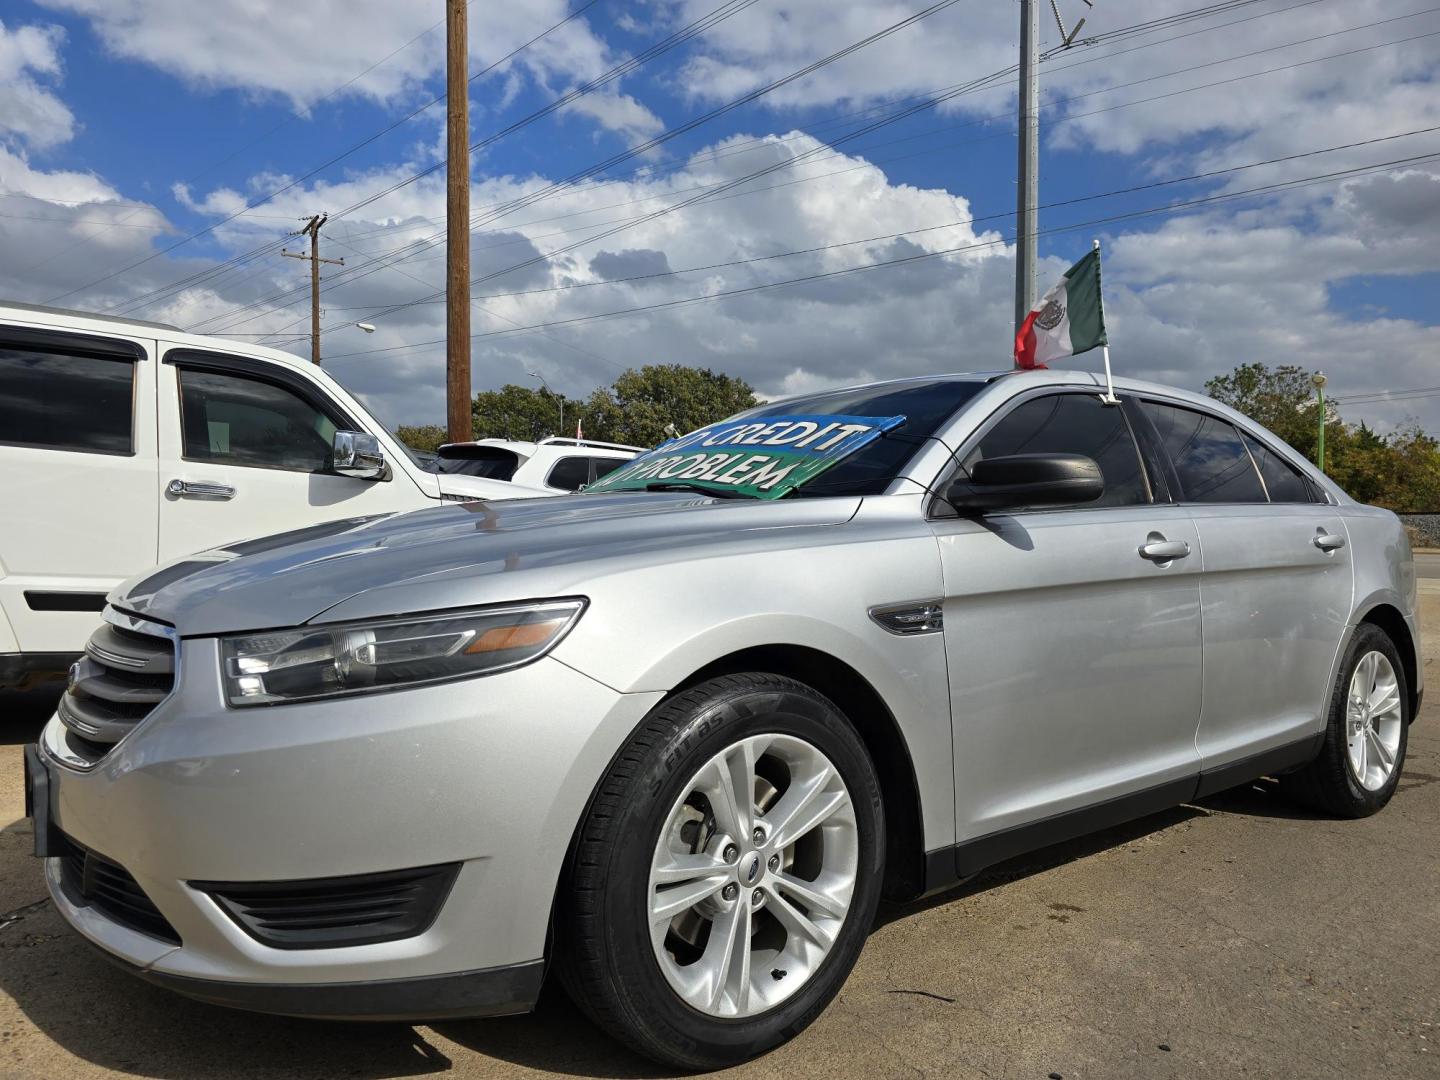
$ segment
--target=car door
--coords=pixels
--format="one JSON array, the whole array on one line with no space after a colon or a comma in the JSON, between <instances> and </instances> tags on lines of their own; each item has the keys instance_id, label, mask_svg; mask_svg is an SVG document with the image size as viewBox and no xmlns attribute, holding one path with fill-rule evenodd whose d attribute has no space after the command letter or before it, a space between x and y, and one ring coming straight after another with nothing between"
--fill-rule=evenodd
<instances>
[{"instance_id":1,"label":"car door","mask_svg":"<svg viewBox=\"0 0 1440 1080\"><path fill-rule=\"evenodd\" d=\"M336 475L329 464L335 430L364 430L314 384L275 364L195 350L170 350L161 368L160 491L159 550L162 561L242 539L276 533L328 520L413 508L427 504L403 470L392 465L384 479L372 480Z\"/></svg>"},{"instance_id":2,"label":"car door","mask_svg":"<svg viewBox=\"0 0 1440 1080\"><path fill-rule=\"evenodd\" d=\"M1202 558L1201 597L1205 660L1203 706L1196 741L1207 774L1260 754L1304 744L1321 731L1333 664L1347 626L1353 587L1353 570L1343 518L1321 491L1255 432L1242 432L1227 419L1188 403L1147 397L1139 407L1171 466L1170 482L1198 528Z\"/></svg>"},{"instance_id":3,"label":"car door","mask_svg":"<svg viewBox=\"0 0 1440 1080\"><path fill-rule=\"evenodd\" d=\"M944 581L944 633L953 713L959 873L964 874L1005 856L1181 802L1193 792L1199 764L1193 737L1199 714L1202 675L1198 537L1186 510L1168 502L1166 489L1142 458L1127 406L1104 405L1095 393L1047 390L1015 398L959 449L962 470L980 458L1020 453L1078 453L1097 460L1107 485L1104 497L1089 505L998 512L976 517L938 516L931 522L939 543ZM937 499L934 514L946 515L946 504Z\"/></svg>"},{"instance_id":4,"label":"car door","mask_svg":"<svg viewBox=\"0 0 1440 1080\"><path fill-rule=\"evenodd\" d=\"M104 335L18 326L0 326L0 551L0 652L8 649L2 625L8 620L20 651L78 653L97 623L105 594L120 581L153 565L156 555L154 341L126 335Z\"/></svg>"}]
</instances>

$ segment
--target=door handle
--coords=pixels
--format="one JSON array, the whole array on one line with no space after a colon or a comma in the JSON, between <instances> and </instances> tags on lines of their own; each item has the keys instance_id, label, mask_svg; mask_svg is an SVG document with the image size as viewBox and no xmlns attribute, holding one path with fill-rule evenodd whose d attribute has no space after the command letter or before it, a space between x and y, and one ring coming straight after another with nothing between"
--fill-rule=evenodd
<instances>
[{"instance_id":1,"label":"door handle","mask_svg":"<svg viewBox=\"0 0 1440 1080\"><path fill-rule=\"evenodd\" d=\"M182 498L194 498L228 500L235 496L237 490L231 485L209 482L192 482L175 478L167 484L167 493L173 497Z\"/></svg>"},{"instance_id":2,"label":"door handle","mask_svg":"<svg viewBox=\"0 0 1440 1080\"><path fill-rule=\"evenodd\" d=\"M1346 538L1339 534L1329 534L1321 532L1313 538L1312 543L1319 549L1328 553L1343 548L1346 544Z\"/></svg>"},{"instance_id":3,"label":"door handle","mask_svg":"<svg viewBox=\"0 0 1440 1080\"><path fill-rule=\"evenodd\" d=\"M1141 557L1152 561L1163 562L1186 557L1190 554L1190 546L1187 541L1177 541L1155 540L1141 545L1138 550Z\"/></svg>"}]
</instances>

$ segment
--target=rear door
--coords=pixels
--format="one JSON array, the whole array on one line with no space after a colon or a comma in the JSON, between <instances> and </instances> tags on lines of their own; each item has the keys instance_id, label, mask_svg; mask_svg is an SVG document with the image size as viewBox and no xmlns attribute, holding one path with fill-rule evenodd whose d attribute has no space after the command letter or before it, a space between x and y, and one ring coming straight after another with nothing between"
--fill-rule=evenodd
<instances>
[{"instance_id":1,"label":"rear door","mask_svg":"<svg viewBox=\"0 0 1440 1080\"><path fill-rule=\"evenodd\" d=\"M1203 574L1200 584L1205 655L1204 694L1197 743L1206 772L1303 741L1320 732L1333 663L1345 632L1354 584L1351 556L1343 518L1322 492L1255 433L1241 431L1227 419L1185 403L1148 398L1140 408L1173 470L1169 480L1199 529Z\"/></svg>"},{"instance_id":2,"label":"rear door","mask_svg":"<svg viewBox=\"0 0 1440 1080\"><path fill-rule=\"evenodd\" d=\"M153 565L156 559L154 340L125 335L101 335L15 326L0 327L0 565L0 604L16 640L14 647L26 652L78 652L98 622L104 595L120 581ZM0 639L0 652L13 647Z\"/></svg>"},{"instance_id":3,"label":"rear door","mask_svg":"<svg viewBox=\"0 0 1440 1080\"><path fill-rule=\"evenodd\" d=\"M953 511L932 521L945 574L944 629L954 725L955 783L961 874L1016 851L1067 838L1108 822L1101 814L1122 807L1117 820L1174 804L1192 794L1199 763L1194 744L1202 677L1198 536L1185 510L1171 504L1142 461L1127 408L1103 405L1095 392L1033 392L1006 406L959 451L965 469L981 458L1031 452L1079 453L1097 460L1106 481L1106 493L1097 503L956 518ZM1161 542L1176 545L1173 558L1147 557L1142 548ZM949 510L937 499L932 515Z\"/></svg>"},{"instance_id":4,"label":"rear door","mask_svg":"<svg viewBox=\"0 0 1440 1080\"><path fill-rule=\"evenodd\" d=\"M317 385L273 363L194 350L171 349L160 368L160 511L159 548L162 561L238 540L285 531L333 519L418 508L429 503L398 463L392 463L384 480L369 480L338 475L331 470L331 445L335 430L365 430Z\"/></svg>"}]
</instances>

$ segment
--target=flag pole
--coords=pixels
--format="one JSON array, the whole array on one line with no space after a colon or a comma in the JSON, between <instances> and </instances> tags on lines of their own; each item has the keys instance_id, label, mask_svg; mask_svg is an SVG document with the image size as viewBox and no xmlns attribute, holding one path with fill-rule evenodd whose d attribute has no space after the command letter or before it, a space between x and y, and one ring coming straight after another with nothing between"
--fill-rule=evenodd
<instances>
[{"instance_id":1,"label":"flag pole","mask_svg":"<svg viewBox=\"0 0 1440 1080\"><path fill-rule=\"evenodd\" d=\"M1101 346L1105 372L1106 384L1106 393L1099 398L1104 405L1120 405L1119 399L1115 396L1111 368L1108 340L1105 344ZM1093 248L1098 254L1101 246L1097 237L1093 242ZM1103 297L1101 301L1103 313Z\"/></svg>"}]
</instances>

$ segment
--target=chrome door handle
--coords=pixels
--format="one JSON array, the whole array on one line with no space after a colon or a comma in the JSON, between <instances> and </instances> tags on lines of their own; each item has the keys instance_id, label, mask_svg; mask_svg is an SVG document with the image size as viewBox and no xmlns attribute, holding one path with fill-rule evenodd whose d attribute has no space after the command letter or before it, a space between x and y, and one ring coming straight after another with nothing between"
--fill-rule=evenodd
<instances>
[{"instance_id":1,"label":"chrome door handle","mask_svg":"<svg viewBox=\"0 0 1440 1080\"><path fill-rule=\"evenodd\" d=\"M235 496L236 488L230 485L208 482L191 482L176 478L171 480L167 486L167 493L173 497L229 500Z\"/></svg>"},{"instance_id":2,"label":"chrome door handle","mask_svg":"<svg viewBox=\"0 0 1440 1080\"><path fill-rule=\"evenodd\" d=\"M1162 540L1148 542L1140 546L1138 550L1141 557L1150 560L1160 562L1183 558L1188 556L1190 552L1190 546L1187 541L1167 541Z\"/></svg>"},{"instance_id":3,"label":"chrome door handle","mask_svg":"<svg viewBox=\"0 0 1440 1080\"><path fill-rule=\"evenodd\" d=\"M1345 547L1346 539L1343 535L1320 533L1313 538L1312 543L1322 551L1331 552Z\"/></svg>"}]
</instances>

